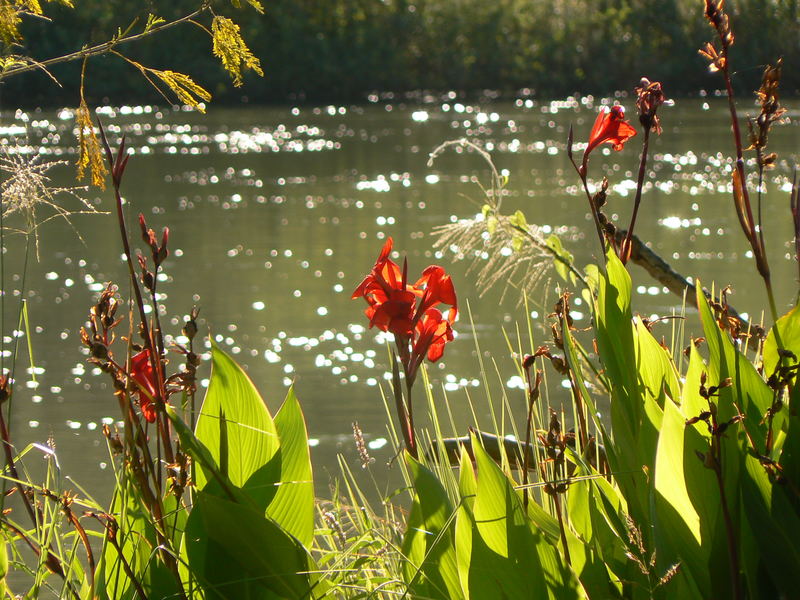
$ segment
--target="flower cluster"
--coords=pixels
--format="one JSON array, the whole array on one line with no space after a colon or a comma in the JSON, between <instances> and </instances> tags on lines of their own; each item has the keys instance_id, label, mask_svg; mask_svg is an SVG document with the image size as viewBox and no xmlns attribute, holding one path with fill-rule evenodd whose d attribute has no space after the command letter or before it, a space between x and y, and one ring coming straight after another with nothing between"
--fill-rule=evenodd
<instances>
[{"instance_id":1,"label":"flower cluster","mask_svg":"<svg viewBox=\"0 0 800 600\"><path fill-rule=\"evenodd\" d=\"M369 304L365 312L371 326L393 334L405 378L405 395L402 391L398 371L394 369L393 388L400 427L406 447L415 459L418 455L414 424L411 391L419 369L426 357L433 363L442 357L445 345L454 339L452 325L457 315L457 300L452 280L442 267L435 265L428 266L414 284L408 282L408 265L405 259L402 268L389 258L392 250L393 241L390 237L384 245L371 271L353 292L352 299L363 298ZM447 317L436 307L441 304L450 306Z\"/></svg>"},{"instance_id":2,"label":"flower cluster","mask_svg":"<svg viewBox=\"0 0 800 600\"><path fill-rule=\"evenodd\" d=\"M651 130L659 136L662 132L659 118L656 113L659 107L666 102L666 99L660 82L652 82L644 76L640 82L639 86L633 89L637 97L636 104L639 115L639 119L645 131Z\"/></svg>"},{"instance_id":3,"label":"flower cluster","mask_svg":"<svg viewBox=\"0 0 800 600\"><path fill-rule=\"evenodd\" d=\"M392 250L393 241L390 237L383 247L371 271L353 292L352 299L364 298L368 305L365 312L371 326L394 334L402 362L406 370L406 375L412 382L418 368L425 356L432 362L439 360L443 354L445 344L453 339L452 324L457 316L457 299L451 278L441 266L433 265L426 268L419 279L413 285L408 282L407 265L405 261L402 269L388 257ZM451 306L446 319L437 307L441 304Z\"/></svg>"}]
</instances>

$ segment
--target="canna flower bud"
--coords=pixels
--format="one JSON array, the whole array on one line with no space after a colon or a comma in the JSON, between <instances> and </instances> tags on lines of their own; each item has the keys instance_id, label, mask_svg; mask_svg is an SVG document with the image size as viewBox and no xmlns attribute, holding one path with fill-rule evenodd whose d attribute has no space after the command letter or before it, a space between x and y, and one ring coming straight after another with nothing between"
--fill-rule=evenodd
<instances>
[{"instance_id":1,"label":"canna flower bud","mask_svg":"<svg viewBox=\"0 0 800 600\"><path fill-rule=\"evenodd\" d=\"M162 239L161 244L157 251L154 255L154 261L157 267L168 257L169 253L167 245L168 245L169 233L169 228L165 227L162 232Z\"/></svg>"}]
</instances>

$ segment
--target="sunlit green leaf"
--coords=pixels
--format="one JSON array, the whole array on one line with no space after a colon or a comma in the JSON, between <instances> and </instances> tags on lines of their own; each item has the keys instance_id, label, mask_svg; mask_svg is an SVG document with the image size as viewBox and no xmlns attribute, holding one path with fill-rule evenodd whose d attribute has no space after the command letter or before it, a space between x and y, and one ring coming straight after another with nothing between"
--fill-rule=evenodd
<instances>
[{"instance_id":1,"label":"sunlit green leaf","mask_svg":"<svg viewBox=\"0 0 800 600\"><path fill-rule=\"evenodd\" d=\"M124 566L124 562L128 565L148 597L167 598L178 594L178 584L173 574L164 562L157 550L161 545L152 516L146 508L137 486L133 481L127 480L116 489L110 513L115 516L118 527L116 539L120 552L108 540L104 544L98 561L95 580L97 595L115 600L132 600L138 597L137 589Z\"/></svg>"},{"instance_id":2,"label":"sunlit green leaf","mask_svg":"<svg viewBox=\"0 0 800 600\"><path fill-rule=\"evenodd\" d=\"M660 433L655 470L655 507L659 526L658 533L664 539L663 548L668 548L668 552L664 559L671 562L681 562L681 571L690 571L703 593L701 597L709 597L711 590L708 569L709 554L712 548L711 540L703 538L708 535L708 526L714 522L702 524L700 515L696 509L687 487L685 467L704 468L695 455L696 448L687 448L686 436L694 434L699 437L694 429L686 425L686 419L672 400L666 400ZM713 473L705 469L706 473L700 473L707 482L704 491L710 494L701 501L714 505L718 503L709 501L713 494ZM703 440L699 444L700 448L707 447Z\"/></svg>"},{"instance_id":3,"label":"sunlit green leaf","mask_svg":"<svg viewBox=\"0 0 800 600\"><path fill-rule=\"evenodd\" d=\"M470 560L468 585L470 598L475 599L506 597L511 598L540 598L545 591L552 598L576 598L586 596L572 571L565 566L559 553L538 530L533 528L524 511L521 500L507 478L473 436L473 449L478 469L477 490L471 516L473 520L471 533L472 549Z\"/></svg>"},{"instance_id":4,"label":"sunlit green leaf","mask_svg":"<svg viewBox=\"0 0 800 600\"><path fill-rule=\"evenodd\" d=\"M414 597L450 599L462 598L456 561L456 553L454 543L454 528L453 509L444 488L432 472L406 453L405 458L413 480L415 495L407 523L406 533L402 546L403 555L408 559L403 562L404 577L409 586L409 592Z\"/></svg>"},{"instance_id":5,"label":"sunlit green leaf","mask_svg":"<svg viewBox=\"0 0 800 600\"><path fill-rule=\"evenodd\" d=\"M218 465L221 456L228 456L227 474L233 484L241 488L255 472L265 467L275 455L279 447L278 433L264 401L249 378L239 366L217 346L212 345L212 369L209 387L200 412L195 431L197 439L205 445ZM227 449L222 449L220 429L223 417L227 439ZM200 489L207 484L206 474L199 470L196 484Z\"/></svg>"},{"instance_id":6,"label":"sunlit green leaf","mask_svg":"<svg viewBox=\"0 0 800 600\"><path fill-rule=\"evenodd\" d=\"M800 563L800 547L798 543L800 536L800 520L795 503L790 500L789 494L796 493L783 485L773 483L762 465L757 458L748 454L744 457L746 470L742 473L742 512L754 534L754 540L760 554L761 568L767 570L778 591L777 597L794 597L797 592L797 567Z\"/></svg>"},{"instance_id":7,"label":"sunlit green leaf","mask_svg":"<svg viewBox=\"0 0 800 600\"><path fill-rule=\"evenodd\" d=\"M602 578L598 573L596 564L590 565L589 581L583 572L578 573L590 597L609 593L610 588L621 594L619 579L625 572L628 561L625 555L626 550L623 540L627 539L627 532L624 525L624 505L618 495L618 491L612 486L595 470L584 463L575 472L576 479L569 487L567 498L567 506L571 528L575 533L574 538L586 546L586 550L591 550L596 556L591 557L593 562L604 564L606 572ZM572 550L575 544L571 544L571 553L577 554L577 550ZM605 585L605 591L599 591Z\"/></svg>"},{"instance_id":8,"label":"sunlit green leaf","mask_svg":"<svg viewBox=\"0 0 800 600\"><path fill-rule=\"evenodd\" d=\"M765 438L765 429L759 425L765 413L772 403L772 392L747 358L735 348L729 334L721 330L716 321L698 281L697 286L697 302L709 351L709 359L708 363L709 379L707 385L716 385L727 378L731 378L731 386L720 390L718 402L720 420L724 421L738 414L737 407L745 416L743 423L757 448L764 448Z\"/></svg>"},{"instance_id":9,"label":"sunlit green leaf","mask_svg":"<svg viewBox=\"0 0 800 600\"><path fill-rule=\"evenodd\" d=\"M655 436L639 386L639 377L631 307L631 278L613 250L608 250L605 272L599 274L598 296L596 304L596 322L597 344L601 360L611 391L611 420L615 450L608 452L611 447L606 448L612 471L618 473L617 482L621 486L635 520L645 520L649 512L649 503L646 485L646 474L642 467L652 461L653 456L643 457L634 449L640 449L640 439L652 441L654 446ZM642 430L643 423L648 425Z\"/></svg>"},{"instance_id":10,"label":"sunlit green leaf","mask_svg":"<svg viewBox=\"0 0 800 600\"><path fill-rule=\"evenodd\" d=\"M571 253L564 249L560 239L557 235L553 234L546 239L546 245L558 256L564 261L554 260L553 264L556 271L563 280L574 283L574 275L565 263L572 264L574 259L573 255Z\"/></svg>"},{"instance_id":11,"label":"sunlit green leaf","mask_svg":"<svg viewBox=\"0 0 800 600\"><path fill-rule=\"evenodd\" d=\"M682 388L680 401L683 414L689 418L698 416L704 411L708 409L708 403L699 393L702 373L707 373L705 365L696 346L692 343L690 346L689 363L686 373L684 384ZM700 423L696 427L705 427L704 423Z\"/></svg>"},{"instance_id":12,"label":"sunlit green leaf","mask_svg":"<svg viewBox=\"0 0 800 600\"><path fill-rule=\"evenodd\" d=\"M280 440L280 480L277 485L277 491L267 507L266 514L274 520L286 531L295 537L308 548L312 546L314 526L314 491L311 462L308 443L308 436L302 410L292 387L274 419ZM248 482L253 482L256 474Z\"/></svg>"},{"instance_id":13,"label":"sunlit green leaf","mask_svg":"<svg viewBox=\"0 0 800 600\"><path fill-rule=\"evenodd\" d=\"M460 457L459 492L461 503L457 510L455 529L455 541L457 568L462 591L465 598L469 597L474 593L473 586L477 586L481 582L470 582L470 575L473 553L473 540L474 518L472 512L477 491L477 481L472 465L472 459L462 445ZM481 544L480 539L476 543Z\"/></svg>"},{"instance_id":14,"label":"sunlit green leaf","mask_svg":"<svg viewBox=\"0 0 800 600\"><path fill-rule=\"evenodd\" d=\"M5 598L8 592L7 579L9 568L7 548L7 543L4 537L0 542L0 598Z\"/></svg>"},{"instance_id":15,"label":"sunlit green leaf","mask_svg":"<svg viewBox=\"0 0 800 600\"><path fill-rule=\"evenodd\" d=\"M778 319L777 323L771 328L764 343L763 356L764 374L768 377L773 374L777 365L779 360L776 330L778 331L784 349L793 352L800 361L800 306L795 306L790 312Z\"/></svg>"},{"instance_id":16,"label":"sunlit green leaf","mask_svg":"<svg viewBox=\"0 0 800 600\"><path fill-rule=\"evenodd\" d=\"M640 376L640 382L653 398L659 398L664 391L672 399L680 399L681 389L677 370L668 351L662 347L642 321L641 317L636 317L634 321L636 342L638 372Z\"/></svg>"}]
</instances>

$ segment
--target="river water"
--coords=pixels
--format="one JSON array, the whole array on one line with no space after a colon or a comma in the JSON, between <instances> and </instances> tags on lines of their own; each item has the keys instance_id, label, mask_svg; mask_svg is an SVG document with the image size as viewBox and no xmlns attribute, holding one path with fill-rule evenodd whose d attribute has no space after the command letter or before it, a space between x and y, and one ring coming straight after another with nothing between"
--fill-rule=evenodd
<instances>
[{"instance_id":1,"label":"river water","mask_svg":"<svg viewBox=\"0 0 800 600\"><path fill-rule=\"evenodd\" d=\"M449 151L428 167L428 154L443 141L465 137L489 150L507 182L504 213L519 209L545 233L557 232L580 266L593 259L598 246L582 191L564 153L568 127L574 125L576 143L586 139L600 99L461 103L454 97L421 98L410 104L385 98L360 106L209 109L207 114L153 106L105 108L99 114L113 140L124 134L133 153L122 190L130 205L129 224L141 210L152 228L170 227L170 254L160 286L164 332L179 340L182 321L193 305L201 307L201 333L209 333L246 368L274 413L293 381L307 417L319 485L337 473L336 453L357 464L350 423L358 420L380 468L390 459L381 389L388 371L386 342L366 327L362 302L350 300L351 292L370 268L387 236L393 237L398 261L407 255L412 276L434 262L451 271L462 307L456 338L430 372L437 399L448 397L456 427L462 434L473 420L466 398L471 396L480 425L492 423L478 361L482 357L497 412L504 392L514 412L525 404L504 334L515 340L517 323L525 327L526 312L514 290L480 289L456 247L433 250L432 228L479 214L483 194L477 182L489 183L487 166L476 153ZM54 439L63 472L94 491L111 485L112 477L101 426L119 419L108 379L88 365L78 337L90 304L107 281L115 281L127 295L120 243L113 214L75 214L48 220L38 228L38 258L33 244L23 282L24 238L7 230L5 241L5 369L11 366L12 331L17 323L20 289L28 302L30 338L21 331L11 432L18 446ZM664 133L655 140L637 233L681 273L735 288L730 303L757 320L766 301L733 210L729 182L731 143L726 104L718 98L694 97L662 109ZM762 215L780 308L787 310L797 291L797 265L790 256L792 239L788 189L798 150L798 102L791 101L788 122L775 128L769 142L779 156L776 170L769 171ZM26 145L42 145L41 161L74 160L73 112L66 110L5 114L0 132L8 158L26 156ZM594 151L589 178L610 177L611 191L607 213L623 227L631 210L641 135L620 152ZM670 314L681 302L636 267L632 267L635 309L646 316ZM552 308L554 280L531 294L528 305L537 343L546 339L544 324ZM97 211L112 211L111 194L93 189L81 193ZM74 186L74 166L54 166L51 185ZM54 198L68 211L86 210L79 201L61 193ZM573 305L576 327L589 326L585 305ZM551 375L551 400L557 404L565 392ZM53 207L39 205L36 217L39 222L54 214ZM19 216L8 216L6 226L25 227ZM690 312L687 330L700 331ZM669 339L671 325L661 325L660 333ZM36 370L29 369L29 344Z\"/></svg>"}]
</instances>

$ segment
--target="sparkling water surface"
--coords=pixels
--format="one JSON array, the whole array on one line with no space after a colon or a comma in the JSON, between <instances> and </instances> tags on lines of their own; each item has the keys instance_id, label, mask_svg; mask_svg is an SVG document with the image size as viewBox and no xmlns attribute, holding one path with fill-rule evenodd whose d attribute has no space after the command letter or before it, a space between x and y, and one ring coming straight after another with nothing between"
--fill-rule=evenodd
<instances>
[{"instance_id":1,"label":"sparkling water surface","mask_svg":"<svg viewBox=\"0 0 800 600\"><path fill-rule=\"evenodd\" d=\"M142 247L135 216L141 210L152 228L170 227L170 254L159 280L159 310L167 340L182 343L181 326L192 306L200 306L201 330L242 363L274 412L293 383L307 417L318 485L337 473L336 453L358 465L350 424L357 419L381 470L391 458L381 391L389 375L386 335L368 328L361 301L350 300L351 292L369 270L388 235L393 237L398 263L407 255L412 278L430 264L439 263L452 272L461 306L456 339L429 373L438 400L448 397L452 412L441 413L463 434L473 419L466 397L472 398L480 424L491 425L478 358L482 359L499 416L504 393L512 412L524 411L523 387L505 337L518 349L518 328L527 344L526 310L513 290L480 289L466 269L472 258L456 245L434 250L432 228L479 215L490 171L476 153L450 150L428 167L428 154L443 141L465 137L488 150L507 183L504 213L520 209L544 234L557 233L581 266L599 251L585 197L565 152L568 128L572 124L579 153L602 99L489 101L468 103L446 95L407 103L383 97L360 107L208 108L207 114L156 106L108 107L98 111L113 143L124 134L132 153L123 186L133 247ZM25 255L25 238L8 230L5 237L5 313L4 368L11 368L13 346L19 346L11 432L18 447L53 438L63 471L92 491L111 485L113 478L101 427L120 418L108 377L88 363L78 335L93 299L112 280L127 297L129 288L114 214L73 214L48 220L38 227L38 242L31 242L26 279L21 277ZM636 232L678 271L708 284L733 285L732 305L756 321L767 303L732 206L730 178L732 145L726 104L719 98L696 97L662 108L664 135L655 138ZM789 122L776 127L770 137L771 150L778 152L778 166L767 174L763 200L763 221L780 309L788 309L798 289L789 206L792 169L797 162L799 102L789 101ZM7 156L26 157L41 144L40 161L75 160L74 112L64 109L5 114L0 131ZM642 135L617 154L606 147L593 153L588 177L596 183L606 174L611 182L607 214L623 228L629 220ZM648 317L671 314L682 302L634 265L634 310ZM536 344L546 340L556 274L528 299ZM79 191L96 211L113 211L111 192ZM55 186L75 186L73 166L55 166L49 173ZM588 310L577 295L572 305L576 328L589 327ZM569 397L552 372L547 382L554 405ZM63 194L54 197L64 210L88 212L79 200ZM27 299L30 337L17 323L21 293ZM40 222L55 214L52 207L40 205L36 217ZM6 226L25 228L21 215L8 215ZM699 336L699 325L690 310L686 328ZM671 321L653 330L671 340ZM208 363L201 368L199 398L208 376ZM426 413L421 390L417 391L418 414ZM747 100L741 110L757 113ZM621 100L633 115L632 100Z\"/></svg>"}]
</instances>

